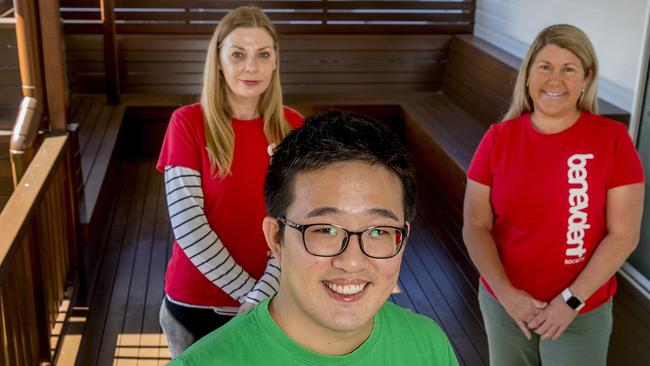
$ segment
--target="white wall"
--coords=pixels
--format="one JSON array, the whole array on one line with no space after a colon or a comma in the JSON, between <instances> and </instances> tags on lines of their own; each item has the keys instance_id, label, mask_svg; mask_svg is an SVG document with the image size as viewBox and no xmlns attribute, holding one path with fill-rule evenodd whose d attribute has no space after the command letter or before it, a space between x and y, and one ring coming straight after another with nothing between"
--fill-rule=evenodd
<instances>
[{"instance_id":1,"label":"white wall","mask_svg":"<svg viewBox=\"0 0 650 366\"><path fill-rule=\"evenodd\" d=\"M559 23L568 23L578 26L587 33L593 43L597 53L600 65L599 97L628 111L632 111L641 68L642 50L645 43L645 28L648 0L477 0L476 13L475 35L486 40L523 59L528 47L538 32L549 25Z\"/></svg>"}]
</instances>

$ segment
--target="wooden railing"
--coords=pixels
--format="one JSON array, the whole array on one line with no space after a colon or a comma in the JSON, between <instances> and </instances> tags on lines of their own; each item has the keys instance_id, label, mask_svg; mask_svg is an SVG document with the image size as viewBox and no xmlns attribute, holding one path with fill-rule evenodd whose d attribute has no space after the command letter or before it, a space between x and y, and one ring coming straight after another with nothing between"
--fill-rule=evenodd
<instances>
[{"instance_id":1,"label":"wooden railing","mask_svg":"<svg viewBox=\"0 0 650 366\"><path fill-rule=\"evenodd\" d=\"M0 292L0 365L34 365L44 362L50 362L55 358L50 346L51 328L55 321L59 306L64 296L65 287L73 270L77 265L77 207L72 169L73 163L68 134L46 136L38 150L22 175L12 195L0 215ZM16 126L37 126L43 116L37 102L31 100L23 104ZM30 145L29 140L33 140L33 132L26 132L22 138L15 136L13 148L23 147L22 156L27 157L24 152ZM12 155L20 155L21 151L14 149ZM34 131L27 127L15 131Z\"/></svg>"}]
</instances>

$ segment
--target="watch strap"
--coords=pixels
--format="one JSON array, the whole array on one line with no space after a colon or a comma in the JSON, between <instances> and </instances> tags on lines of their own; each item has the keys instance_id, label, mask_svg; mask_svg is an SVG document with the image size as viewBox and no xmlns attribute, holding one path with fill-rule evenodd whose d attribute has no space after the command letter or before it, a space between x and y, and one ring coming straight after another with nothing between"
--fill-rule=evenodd
<instances>
[{"instance_id":1,"label":"watch strap","mask_svg":"<svg viewBox=\"0 0 650 366\"><path fill-rule=\"evenodd\" d=\"M585 302L579 297L572 293L570 289L566 288L567 289L564 289L562 293L562 297L566 304L574 310L578 311L582 309L585 305Z\"/></svg>"}]
</instances>

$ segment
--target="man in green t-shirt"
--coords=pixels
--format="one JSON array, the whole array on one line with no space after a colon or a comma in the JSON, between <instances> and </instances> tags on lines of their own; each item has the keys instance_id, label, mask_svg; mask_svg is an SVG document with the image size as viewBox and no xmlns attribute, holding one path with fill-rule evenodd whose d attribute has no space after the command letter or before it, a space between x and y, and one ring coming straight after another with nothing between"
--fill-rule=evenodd
<instances>
[{"instance_id":1,"label":"man in green t-shirt","mask_svg":"<svg viewBox=\"0 0 650 366\"><path fill-rule=\"evenodd\" d=\"M330 112L306 119L304 127L292 132L277 148L266 175L264 194L269 215L263 220L263 228L269 248L281 265L279 292L200 340L174 361L172 365L456 365L457 361L449 341L441 329L430 319L401 308L387 300L397 281L404 247L408 238L415 205L415 180L412 166L401 140L382 123L365 116L344 112Z\"/></svg>"}]
</instances>

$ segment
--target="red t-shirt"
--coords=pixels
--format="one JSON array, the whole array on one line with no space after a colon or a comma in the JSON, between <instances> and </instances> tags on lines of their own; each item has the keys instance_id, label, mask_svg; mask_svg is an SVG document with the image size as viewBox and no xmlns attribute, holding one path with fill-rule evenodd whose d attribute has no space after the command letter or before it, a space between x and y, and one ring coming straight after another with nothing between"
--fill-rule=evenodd
<instances>
[{"instance_id":1,"label":"red t-shirt","mask_svg":"<svg viewBox=\"0 0 650 366\"><path fill-rule=\"evenodd\" d=\"M269 156L267 150L269 144L263 131L263 121L261 117L254 120L232 120L235 137L234 156L230 175L222 178L213 178L206 148L203 113L200 104L181 107L173 113L168 126L157 165L157 169L162 172L165 166L176 166L189 168L200 172L204 197L204 210L211 229L217 234L235 261L245 269L253 278L260 278L264 271L268 258L268 249L262 230L262 221L266 214L263 193L264 179L269 162ZM165 279L165 292L175 300L188 304L210 306L239 306L238 302L222 291L199 272L175 241L172 256L167 267ZM284 107L285 117L293 128L301 126L304 118L295 110Z\"/></svg>"},{"instance_id":2,"label":"red t-shirt","mask_svg":"<svg viewBox=\"0 0 650 366\"><path fill-rule=\"evenodd\" d=\"M514 286L543 301L549 301L572 283L586 265L597 246L606 233L606 191L615 187L645 181L641 161L624 124L584 111L577 122L565 131L553 134L543 134L533 129L529 114L525 114L516 119L492 125L481 141L468 170L468 178L491 187L491 202L494 214L493 234L506 274ZM588 298L582 312L586 312L606 302L617 290L614 276Z\"/></svg>"}]
</instances>

